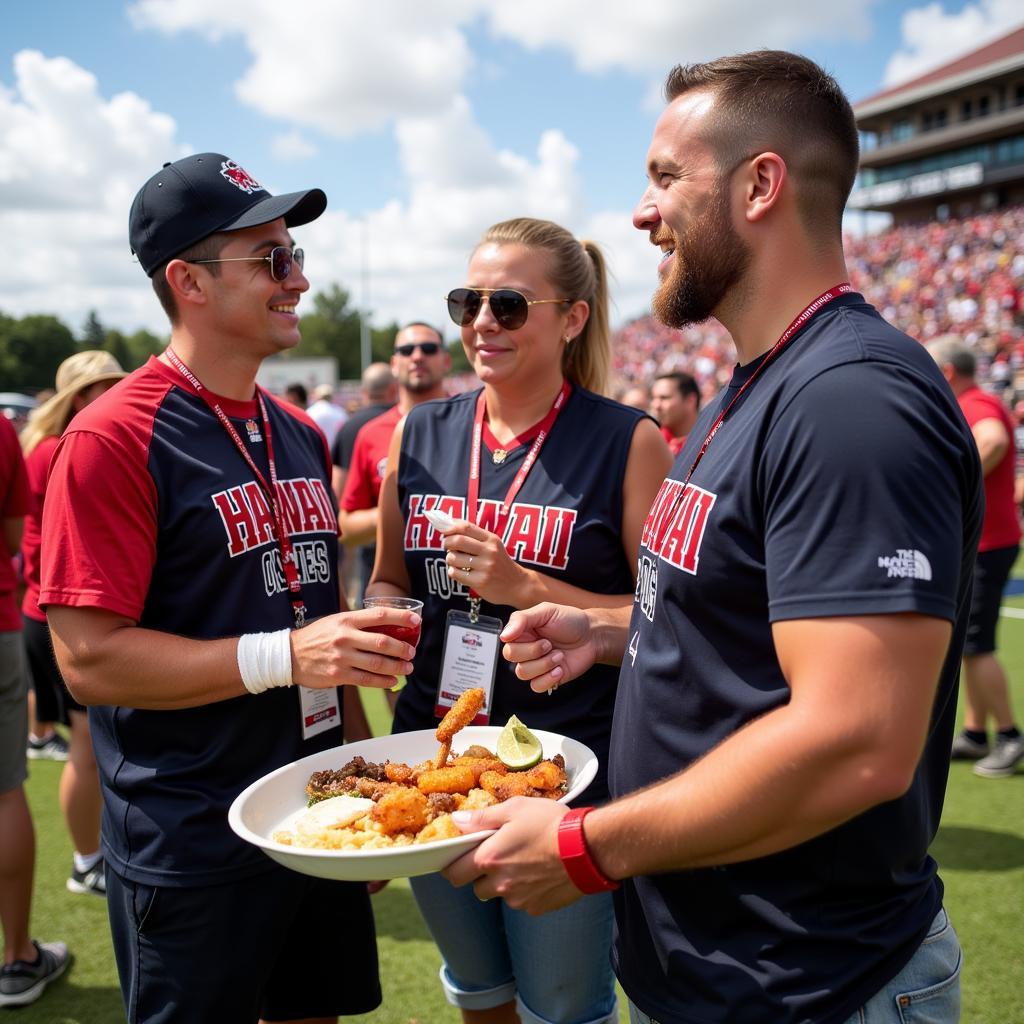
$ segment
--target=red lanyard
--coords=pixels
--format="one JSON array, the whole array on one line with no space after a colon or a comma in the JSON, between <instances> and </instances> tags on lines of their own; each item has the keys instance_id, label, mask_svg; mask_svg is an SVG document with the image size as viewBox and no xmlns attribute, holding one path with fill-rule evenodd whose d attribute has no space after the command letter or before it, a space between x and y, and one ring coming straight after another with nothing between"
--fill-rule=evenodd
<instances>
[{"instance_id":1,"label":"red lanyard","mask_svg":"<svg viewBox=\"0 0 1024 1024\"><path fill-rule=\"evenodd\" d=\"M277 495L278 481L273 453L271 424L261 390L257 387L256 394L265 440L270 478L268 482L254 461L245 444L232 423L221 407L172 349L168 346L166 354L173 367L190 383L197 393L214 413L244 459L262 490L270 507L277 539L280 549L282 565L294 614L295 628L301 628L305 623L306 607L301 597L301 587L291 538L286 526L281 505Z\"/></svg>"},{"instance_id":2,"label":"red lanyard","mask_svg":"<svg viewBox=\"0 0 1024 1024\"><path fill-rule=\"evenodd\" d=\"M684 488L710 445L711 441L738 400L751 386L768 364L778 356L790 340L812 315L843 294L853 292L853 286L848 282L843 282L832 287L813 300L790 324L751 375L742 385L727 406L716 418L705 438L683 482Z\"/></svg>"},{"instance_id":3,"label":"red lanyard","mask_svg":"<svg viewBox=\"0 0 1024 1024\"><path fill-rule=\"evenodd\" d=\"M501 512L503 517L508 516L513 500L523 485L572 389L571 384L566 380L548 413L540 424L538 432L528 453L512 482L502 503ZM480 481L482 438L483 423L486 410L485 391L481 390L476 405L472 444L470 471L467 492L467 519L476 524Z\"/></svg>"},{"instance_id":4,"label":"red lanyard","mask_svg":"<svg viewBox=\"0 0 1024 1024\"><path fill-rule=\"evenodd\" d=\"M551 408L540 424L538 432L528 453L509 487L501 506L501 519L496 523L498 535L502 531L505 518L509 515L513 501L523 485L572 389L570 382L565 380ZM472 440L469 480L467 490L467 519L475 524L477 520L481 465L482 433L486 409L485 390L482 389L477 399ZM475 592L470 590L471 597L476 598Z\"/></svg>"}]
</instances>

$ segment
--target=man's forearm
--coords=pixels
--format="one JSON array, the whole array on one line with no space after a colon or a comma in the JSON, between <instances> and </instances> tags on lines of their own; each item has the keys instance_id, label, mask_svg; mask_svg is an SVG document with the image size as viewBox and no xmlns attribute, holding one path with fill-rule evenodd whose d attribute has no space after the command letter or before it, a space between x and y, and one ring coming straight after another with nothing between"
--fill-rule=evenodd
<instances>
[{"instance_id":1,"label":"man's forearm","mask_svg":"<svg viewBox=\"0 0 1024 1024\"><path fill-rule=\"evenodd\" d=\"M376 539L378 516L377 507L350 511L340 511L339 516L339 526L342 542L348 547L362 546L374 543Z\"/></svg>"},{"instance_id":2,"label":"man's forearm","mask_svg":"<svg viewBox=\"0 0 1024 1024\"><path fill-rule=\"evenodd\" d=\"M50 609L49 616L55 654L64 679L75 698L85 705L112 705L158 710L194 707L235 697L247 692L242 682L237 663L237 639L194 640L136 626L125 620L113 628L83 633L74 625L68 625L61 609Z\"/></svg>"},{"instance_id":3,"label":"man's forearm","mask_svg":"<svg viewBox=\"0 0 1024 1024\"><path fill-rule=\"evenodd\" d=\"M591 813L586 820L587 839L602 870L616 878L733 863L766 856L813 838L883 801L899 795L889 779L880 776L874 765L874 751L844 743L841 733L831 734L784 706L747 725L680 774Z\"/></svg>"}]
</instances>

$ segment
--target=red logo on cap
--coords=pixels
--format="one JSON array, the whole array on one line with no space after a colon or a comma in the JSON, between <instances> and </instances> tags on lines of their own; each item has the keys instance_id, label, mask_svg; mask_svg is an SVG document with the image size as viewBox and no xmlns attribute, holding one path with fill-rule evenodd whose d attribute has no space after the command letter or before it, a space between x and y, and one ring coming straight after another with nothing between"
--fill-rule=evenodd
<instances>
[{"instance_id":1,"label":"red logo on cap","mask_svg":"<svg viewBox=\"0 0 1024 1024\"><path fill-rule=\"evenodd\" d=\"M258 182L246 171L231 160L224 160L220 172L223 177L244 192L250 194L255 191L263 191L263 186Z\"/></svg>"}]
</instances>

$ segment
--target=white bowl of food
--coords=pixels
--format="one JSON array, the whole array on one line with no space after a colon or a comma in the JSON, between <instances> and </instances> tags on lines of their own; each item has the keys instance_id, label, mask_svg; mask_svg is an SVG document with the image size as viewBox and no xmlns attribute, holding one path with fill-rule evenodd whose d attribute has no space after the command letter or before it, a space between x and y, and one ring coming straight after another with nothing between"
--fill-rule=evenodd
<instances>
[{"instance_id":1,"label":"white bowl of food","mask_svg":"<svg viewBox=\"0 0 1024 1024\"><path fill-rule=\"evenodd\" d=\"M437 757L439 745L433 729L373 738L329 749L284 766L251 784L233 801L228 814L229 825L239 837L263 850L273 860L300 873L337 880L370 881L416 876L441 870L492 833L481 832L423 841L379 842L373 837L352 836L352 843L337 849L303 845L302 830L314 845L321 827L330 828L354 814L353 823L344 825L349 831L372 809L365 803L340 802L337 814L330 808L315 812L306 789L314 773L336 773L358 757L378 766L387 762L415 766ZM597 773L597 756L584 743L550 732L534 730L533 734L540 741L545 762L560 757L564 763L565 784L557 792L544 794L568 803L581 795ZM494 752L502 727L490 726L469 726L457 732L452 742L452 758L475 746ZM364 794L356 790L338 794L365 801L372 787L366 786Z\"/></svg>"}]
</instances>

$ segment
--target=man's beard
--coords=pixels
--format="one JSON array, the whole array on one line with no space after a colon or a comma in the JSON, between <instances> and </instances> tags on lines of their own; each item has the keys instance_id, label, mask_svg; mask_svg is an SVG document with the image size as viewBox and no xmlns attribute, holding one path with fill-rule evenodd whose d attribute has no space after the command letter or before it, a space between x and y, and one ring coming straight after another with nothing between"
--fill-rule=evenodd
<instances>
[{"instance_id":1,"label":"man's beard","mask_svg":"<svg viewBox=\"0 0 1024 1024\"><path fill-rule=\"evenodd\" d=\"M437 379L432 375L429 374L421 376L416 376L408 375L405 380L400 382L407 391L413 394L421 394L433 390L437 384Z\"/></svg>"},{"instance_id":2,"label":"man's beard","mask_svg":"<svg viewBox=\"0 0 1024 1024\"><path fill-rule=\"evenodd\" d=\"M727 180L721 180L716 185L706 208L686 229L683 235L675 237L675 248L669 275L660 286L653 299L653 311L659 321L670 328L682 328L709 319L730 290L743 278L751 259L751 252L733 227L729 218Z\"/></svg>"}]
</instances>

